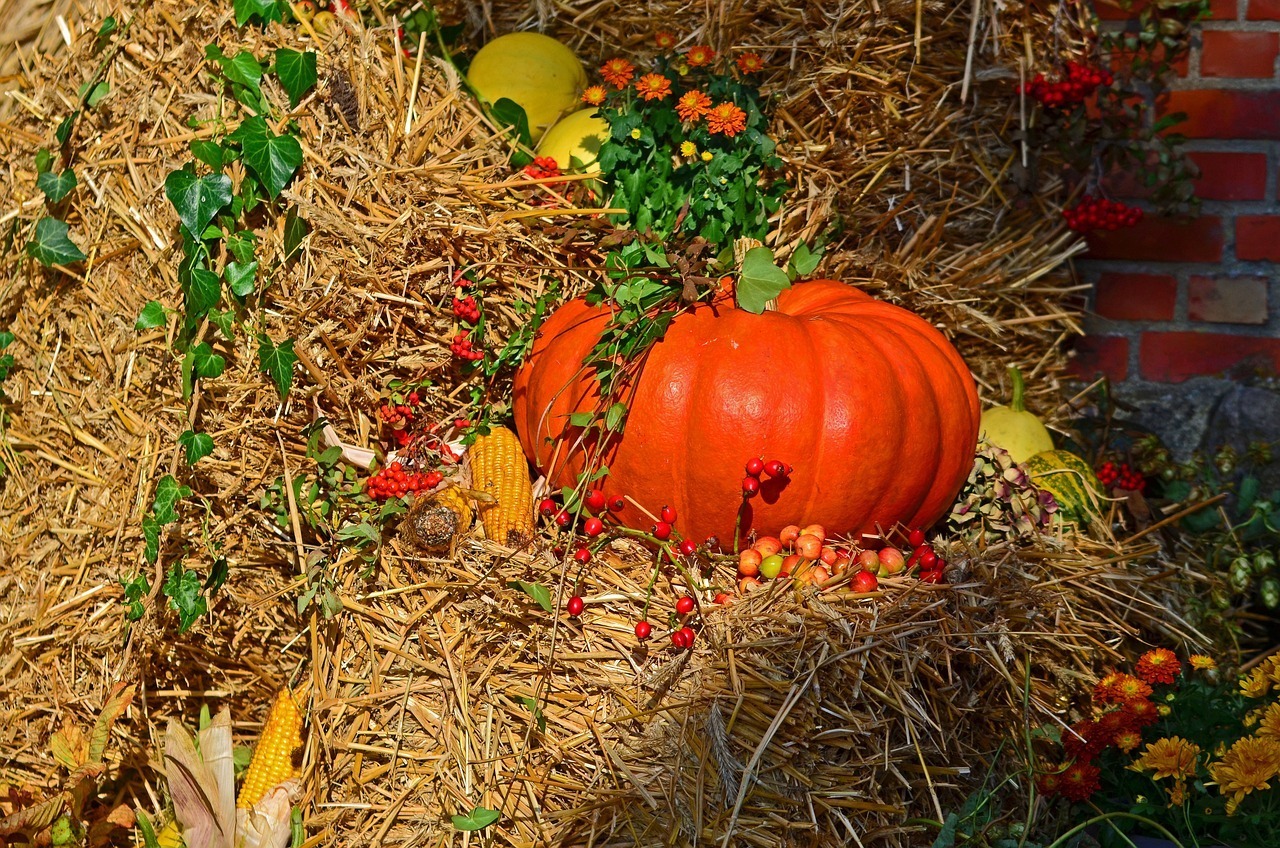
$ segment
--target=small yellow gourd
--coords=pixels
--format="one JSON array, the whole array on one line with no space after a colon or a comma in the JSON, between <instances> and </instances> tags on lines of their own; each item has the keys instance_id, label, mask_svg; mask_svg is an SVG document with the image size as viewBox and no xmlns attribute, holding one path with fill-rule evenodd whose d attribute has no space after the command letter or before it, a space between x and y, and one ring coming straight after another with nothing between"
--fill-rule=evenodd
<instances>
[{"instance_id":1,"label":"small yellow gourd","mask_svg":"<svg viewBox=\"0 0 1280 848\"><path fill-rule=\"evenodd\" d=\"M560 170L564 173L579 169L586 174L594 174L600 171L598 160L601 145L610 137L610 124L596 114L597 110L592 107L574 112L561 120L548 130L537 146L537 154L555 159Z\"/></svg>"},{"instance_id":2,"label":"small yellow gourd","mask_svg":"<svg viewBox=\"0 0 1280 848\"><path fill-rule=\"evenodd\" d=\"M1022 463L1039 453L1053 450L1054 446L1050 433L1041 421L1033 414L1025 409L1024 402L1025 383L1018 368L1009 367L1008 371L1012 384L1012 396L1008 406L990 407L983 412L980 419L979 438L1007 451L1015 462Z\"/></svg>"}]
</instances>

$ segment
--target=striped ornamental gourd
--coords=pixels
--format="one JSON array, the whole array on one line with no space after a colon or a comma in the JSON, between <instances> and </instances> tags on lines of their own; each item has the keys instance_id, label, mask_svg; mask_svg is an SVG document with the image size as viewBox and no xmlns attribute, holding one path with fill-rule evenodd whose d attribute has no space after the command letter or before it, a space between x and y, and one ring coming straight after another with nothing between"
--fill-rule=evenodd
<instances>
[{"instance_id":1,"label":"striped ornamental gourd","mask_svg":"<svg viewBox=\"0 0 1280 848\"><path fill-rule=\"evenodd\" d=\"M1101 513L1104 494L1103 487L1087 461L1069 451L1058 449L1039 452L1021 464L1034 486L1052 494L1058 505L1057 515L1063 522L1074 523L1088 522Z\"/></svg>"},{"instance_id":2,"label":"striped ornamental gourd","mask_svg":"<svg viewBox=\"0 0 1280 848\"><path fill-rule=\"evenodd\" d=\"M492 541L513 547L522 547L531 542L535 534L532 487L528 470L528 463L517 435L507 427L492 426L489 434L478 437L468 452L473 489L492 496L495 503L480 503L480 516L487 537Z\"/></svg>"},{"instance_id":3,"label":"striped ornamental gourd","mask_svg":"<svg viewBox=\"0 0 1280 848\"><path fill-rule=\"evenodd\" d=\"M275 696L237 800L237 807L251 808L260 801L270 789L291 778L299 776L300 770L294 761L303 746L302 734L303 717L296 704L291 691L286 686Z\"/></svg>"}]
</instances>

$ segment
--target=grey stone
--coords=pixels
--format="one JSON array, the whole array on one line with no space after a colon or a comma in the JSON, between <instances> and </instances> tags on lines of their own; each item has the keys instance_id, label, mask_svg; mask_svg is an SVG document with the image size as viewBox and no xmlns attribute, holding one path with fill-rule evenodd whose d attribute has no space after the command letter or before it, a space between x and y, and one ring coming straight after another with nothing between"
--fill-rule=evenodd
<instances>
[{"instance_id":1,"label":"grey stone","mask_svg":"<svg viewBox=\"0 0 1280 848\"><path fill-rule=\"evenodd\" d=\"M1268 442L1280 450L1280 393L1270 389L1244 385L1234 385L1219 400L1211 412L1201 448L1209 455L1222 445L1230 445L1243 455L1251 442ZM1264 493L1280 489L1280 463L1274 461L1264 468L1254 469L1260 479Z\"/></svg>"},{"instance_id":2,"label":"grey stone","mask_svg":"<svg viewBox=\"0 0 1280 848\"><path fill-rule=\"evenodd\" d=\"M1132 409L1118 409L1117 417L1130 421L1156 434L1168 448L1174 460L1180 462L1188 461L1194 452L1205 444L1207 435L1211 428L1211 418L1221 399L1239 386L1232 381L1208 377L1200 377L1174 384L1131 382L1115 388L1115 398L1118 404Z\"/></svg>"}]
</instances>

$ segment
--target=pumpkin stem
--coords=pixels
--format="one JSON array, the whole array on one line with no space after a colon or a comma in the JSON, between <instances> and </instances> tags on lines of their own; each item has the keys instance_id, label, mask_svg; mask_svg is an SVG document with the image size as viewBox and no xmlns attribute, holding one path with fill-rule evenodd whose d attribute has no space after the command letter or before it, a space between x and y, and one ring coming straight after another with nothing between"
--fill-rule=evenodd
<instances>
[{"instance_id":1,"label":"pumpkin stem","mask_svg":"<svg viewBox=\"0 0 1280 848\"><path fill-rule=\"evenodd\" d=\"M1025 393L1025 383L1019 369L1009 365L1008 372L1012 385L1012 394L1009 408L1015 412L1021 412L1025 411L1024 395Z\"/></svg>"}]
</instances>

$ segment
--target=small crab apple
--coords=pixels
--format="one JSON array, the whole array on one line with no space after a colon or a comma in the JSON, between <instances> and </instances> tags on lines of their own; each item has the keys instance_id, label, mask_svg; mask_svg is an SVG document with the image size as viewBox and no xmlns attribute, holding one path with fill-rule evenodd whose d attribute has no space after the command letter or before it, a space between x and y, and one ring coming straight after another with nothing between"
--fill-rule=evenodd
<instances>
[{"instance_id":1,"label":"small crab apple","mask_svg":"<svg viewBox=\"0 0 1280 848\"><path fill-rule=\"evenodd\" d=\"M900 550L891 547L882 549L878 554L878 557L881 568L885 574L894 575L899 573L905 569L905 558Z\"/></svg>"},{"instance_id":2,"label":"small crab apple","mask_svg":"<svg viewBox=\"0 0 1280 848\"><path fill-rule=\"evenodd\" d=\"M747 461L745 468L746 474L749 476L758 478L764 470L765 464L761 458L754 457Z\"/></svg>"},{"instance_id":3,"label":"small crab apple","mask_svg":"<svg viewBox=\"0 0 1280 848\"><path fill-rule=\"evenodd\" d=\"M794 547L797 554L807 559L815 560L820 558L822 550L822 541L819 537L806 533L802 533L795 541Z\"/></svg>"},{"instance_id":4,"label":"small crab apple","mask_svg":"<svg viewBox=\"0 0 1280 848\"><path fill-rule=\"evenodd\" d=\"M823 546L820 551L819 557L823 564L829 567L834 565L840 559L840 555L837 550L829 546Z\"/></svg>"},{"instance_id":5,"label":"small crab apple","mask_svg":"<svg viewBox=\"0 0 1280 848\"><path fill-rule=\"evenodd\" d=\"M782 528L778 537L782 545L789 548L793 545L801 534L800 526L792 524Z\"/></svg>"},{"instance_id":6,"label":"small crab apple","mask_svg":"<svg viewBox=\"0 0 1280 848\"><path fill-rule=\"evenodd\" d=\"M575 617L580 616L585 607L585 603L582 597L575 595L568 600L567 609L569 615Z\"/></svg>"},{"instance_id":7,"label":"small crab apple","mask_svg":"<svg viewBox=\"0 0 1280 848\"><path fill-rule=\"evenodd\" d=\"M763 557L760 551L754 548L748 548L740 552L738 572L744 576L754 576L758 574L761 562Z\"/></svg>"},{"instance_id":8,"label":"small crab apple","mask_svg":"<svg viewBox=\"0 0 1280 848\"><path fill-rule=\"evenodd\" d=\"M760 482L756 477L748 476L743 479L742 484L742 493L745 498L750 498L759 493L760 487Z\"/></svg>"},{"instance_id":9,"label":"small crab apple","mask_svg":"<svg viewBox=\"0 0 1280 848\"><path fill-rule=\"evenodd\" d=\"M806 534L815 536L821 541L826 541L826 534L825 527L820 524L811 524L801 528L800 535L806 535Z\"/></svg>"},{"instance_id":10,"label":"small crab apple","mask_svg":"<svg viewBox=\"0 0 1280 848\"><path fill-rule=\"evenodd\" d=\"M600 489L592 489L583 497L583 502L586 507L593 512L600 512L606 509L607 502L605 494Z\"/></svg>"},{"instance_id":11,"label":"small crab apple","mask_svg":"<svg viewBox=\"0 0 1280 848\"><path fill-rule=\"evenodd\" d=\"M759 552L762 558L781 552L783 546L781 540L776 537L770 536L762 536L757 539L752 548Z\"/></svg>"},{"instance_id":12,"label":"small crab apple","mask_svg":"<svg viewBox=\"0 0 1280 848\"><path fill-rule=\"evenodd\" d=\"M861 593L866 593L878 591L878 579L874 573L865 570L857 573L852 577L850 585L854 592Z\"/></svg>"},{"instance_id":13,"label":"small crab apple","mask_svg":"<svg viewBox=\"0 0 1280 848\"><path fill-rule=\"evenodd\" d=\"M759 579L753 576L742 577L738 582L738 589L740 593L745 593L754 589L762 585Z\"/></svg>"},{"instance_id":14,"label":"small crab apple","mask_svg":"<svg viewBox=\"0 0 1280 848\"><path fill-rule=\"evenodd\" d=\"M858 555L856 559L857 564L864 570L873 572L879 569L880 563L878 552L873 550L863 550Z\"/></svg>"},{"instance_id":15,"label":"small crab apple","mask_svg":"<svg viewBox=\"0 0 1280 848\"><path fill-rule=\"evenodd\" d=\"M728 605L731 601L731 596L724 592L718 592L713 598L713 603L717 605Z\"/></svg>"}]
</instances>

